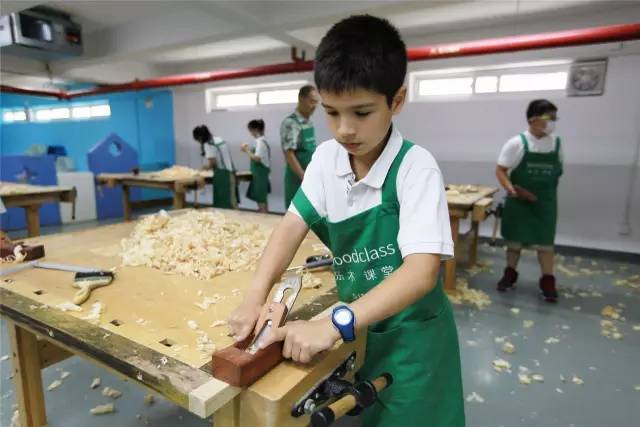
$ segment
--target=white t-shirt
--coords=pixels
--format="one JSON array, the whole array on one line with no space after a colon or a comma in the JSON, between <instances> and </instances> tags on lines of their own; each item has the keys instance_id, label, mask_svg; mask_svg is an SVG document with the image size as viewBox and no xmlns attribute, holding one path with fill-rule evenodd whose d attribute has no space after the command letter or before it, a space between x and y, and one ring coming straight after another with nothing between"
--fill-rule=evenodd
<instances>
[{"instance_id":1,"label":"white t-shirt","mask_svg":"<svg viewBox=\"0 0 640 427\"><path fill-rule=\"evenodd\" d=\"M497 161L498 165L511 169L516 168L522 160L525 152L523 143L520 135L517 135L508 140L501 150ZM546 135L539 139L534 136L527 130L523 132L528 142L530 152L535 153L547 153L556 150L556 137L554 134ZM563 158L562 145L561 143L559 154L560 162Z\"/></svg>"},{"instance_id":2,"label":"white t-shirt","mask_svg":"<svg viewBox=\"0 0 640 427\"><path fill-rule=\"evenodd\" d=\"M221 138L214 136L213 139L213 144L209 143L204 143L205 159L216 159L218 164L218 168L229 170L233 170L233 164L231 155L229 147L227 143ZM222 160L218 159L220 151L222 154Z\"/></svg>"},{"instance_id":3,"label":"white t-shirt","mask_svg":"<svg viewBox=\"0 0 640 427\"><path fill-rule=\"evenodd\" d=\"M256 145L254 155L260 157L262 164L266 166L266 167L270 167L270 151L268 146L268 142L266 140L264 136L256 138L255 143Z\"/></svg>"},{"instance_id":4,"label":"white t-shirt","mask_svg":"<svg viewBox=\"0 0 640 427\"><path fill-rule=\"evenodd\" d=\"M420 146L414 145L406 154L399 168L396 182L398 199L400 206L398 244L403 257L416 253L441 254L443 259L451 258L454 252L445 191L442 175L436 161L428 151ZM391 165L402 145L403 136L394 128L387 145L366 176L354 184L355 176L350 165L348 152L334 139L326 141L318 146L306 171L301 187L317 213L331 222L337 222L354 216L380 204L382 199L382 186ZM295 206L291 203L289 210L300 216Z\"/></svg>"}]
</instances>

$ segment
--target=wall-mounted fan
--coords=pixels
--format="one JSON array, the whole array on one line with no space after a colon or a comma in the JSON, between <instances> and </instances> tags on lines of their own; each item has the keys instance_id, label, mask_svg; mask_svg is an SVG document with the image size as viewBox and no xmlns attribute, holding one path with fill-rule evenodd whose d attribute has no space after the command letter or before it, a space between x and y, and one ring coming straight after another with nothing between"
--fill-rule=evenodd
<instances>
[{"instance_id":1,"label":"wall-mounted fan","mask_svg":"<svg viewBox=\"0 0 640 427\"><path fill-rule=\"evenodd\" d=\"M600 60L579 61L572 64L569 72L567 92L568 96L587 96L602 95L604 92L604 88L606 75L607 59Z\"/></svg>"}]
</instances>

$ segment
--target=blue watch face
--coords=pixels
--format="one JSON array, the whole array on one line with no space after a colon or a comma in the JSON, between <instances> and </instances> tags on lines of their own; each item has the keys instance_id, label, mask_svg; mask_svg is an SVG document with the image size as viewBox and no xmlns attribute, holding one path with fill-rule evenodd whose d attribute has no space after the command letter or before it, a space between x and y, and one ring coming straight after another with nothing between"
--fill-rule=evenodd
<instances>
[{"instance_id":1,"label":"blue watch face","mask_svg":"<svg viewBox=\"0 0 640 427\"><path fill-rule=\"evenodd\" d=\"M353 319L353 315L350 310L346 309L338 309L340 310L336 310L333 316L335 321L338 325L345 326L349 325L352 321Z\"/></svg>"}]
</instances>

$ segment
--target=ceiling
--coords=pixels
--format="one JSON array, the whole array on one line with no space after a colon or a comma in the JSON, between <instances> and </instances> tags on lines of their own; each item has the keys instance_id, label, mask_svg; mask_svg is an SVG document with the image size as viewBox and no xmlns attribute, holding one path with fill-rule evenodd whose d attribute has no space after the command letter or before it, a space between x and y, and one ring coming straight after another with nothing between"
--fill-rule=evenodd
<instances>
[{"instance_id":1,"label":"ceiling","mask_svg":"<svg viewBox=\"0 0 640 427\"><path fill-rule=\"evenodd\" d=\"M83 27L85 50L83 57L45 62L2 54L0 78L3 84L43 88L66 82L118 83L170 74L202 71L240 65L254 65L290 61L290 46L306 51L308 58L313 56L314 49L331 24L343 17L356 13L369 13L386 17L401 29L408 46L451 40L473 32L490 34L493 26L501 26L516 34L523 23L552 21L559 16L597 16L604 11L608 13L615 9L628 10L629 22L640 21L640 3L625 1L577 0L549 1L529 0L320 1L316 0L274 1L56 1L44 2L3 0L1 13L6 14L37 5L44 5L66 12Z\"/></svg>"}]
</instances>

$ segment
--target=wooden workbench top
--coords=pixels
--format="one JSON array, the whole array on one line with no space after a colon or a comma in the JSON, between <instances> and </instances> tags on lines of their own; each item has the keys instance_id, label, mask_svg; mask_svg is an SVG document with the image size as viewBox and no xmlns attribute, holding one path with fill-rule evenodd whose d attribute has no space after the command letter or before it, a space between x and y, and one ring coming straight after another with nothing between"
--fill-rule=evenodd
<instances>
[{"instance_id":1,"label":"wooden workbench top","mask_svg":"<svg viewBox=\"0 0 640 427\"><path fill-rule=\"evenodd\" d=\"M446 195L449 208L453 208L471 210L474 204L484 198L492 196L499 191L498 187L475 185L468 185L450 184L445 187L447 188Z\"/></svg>"},{"instance_id":2,"label":"wooden workbench top","mask_svg":"<svg viewBox=\"0 0 640 427\"><path fill-rule=\"evenodd\" d=\"M0 182L0 197L20 196L29 195L37 195L46 193L49 194L63 193L73 191L73 187L57 186L42 186L11 182Z\"/></svg>"},{"instance_id":3,"label":"wooden workbench top","mask_svg":"<svg viewBox=\"0 0 640 427\"><path fill-rule=\"evenodd\" d=\"M239 304L253 272L230 272L206 281L193 278L166 274L148 267L121 267L120 241L131 233L135 223L123 223L81 231L30 239L28 243L44 243L46 254L45 261L106 269L116 268L116 278L111 285L95 290L88 301L82 305L83 312L62 311L55 306L70 301L76 290L72 287L73 273L38 269L27 270L11 275L0 283L0 312L24 323L40 334L60 338L63 344L90 355L107 366L133 378L162 393L175 402L188 408L188 394L212 379L208 365L212 352L198 349L197 339L205 333L218 349L232 344L226 325L214 326L215 322L226 320L230 312ZM291 317L309 318L336 302L335 283L331 271L312 273L323 281L318 289L302 289ZM271 228L282 218L278 216L223 210L224 214L231 219L255 223ZM323 253L327 250L313 234L308 234L291 265L302 265L307 256ZM99 320L87 320L92 304L98 301L105 306ZM220 300L205 310L194 304L218 296ZM199 327L195 330L187 325L194 321Z\"/></svg>"}]
</instances>

